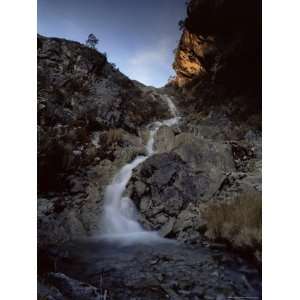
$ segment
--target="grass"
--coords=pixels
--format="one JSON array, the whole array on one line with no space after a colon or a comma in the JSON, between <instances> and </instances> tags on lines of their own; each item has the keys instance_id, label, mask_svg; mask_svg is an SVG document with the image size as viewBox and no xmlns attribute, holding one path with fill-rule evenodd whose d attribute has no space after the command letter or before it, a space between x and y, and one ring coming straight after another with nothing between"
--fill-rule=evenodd
<instances>
[{"instance_id":1,"label":"grass","mask_svg":"<svg viewBox=\"0 0 300 300\"><path fill-rule=\"evenodd\" d=\"M261 252L262 215L262 201L260 193L249 193L243 194L229 202L216 203L209 206L203 211L203 216L207 223L207 227L205 235L208 239L218 241L224 241L230 244L233 248L248 249Z\"/></svg>"},{"instance_id":2,"label":"grass","mask_svg":"<svg viewBox=\"0 0 300 300\"><path fill-rule=\"evenodd\" d=\"M116 129L112 128L114 129L109 129L106 134L106 145L112 145L116 143L119 143L122 139L122 130L120 129Z\"/></svg>"}]
</instances>

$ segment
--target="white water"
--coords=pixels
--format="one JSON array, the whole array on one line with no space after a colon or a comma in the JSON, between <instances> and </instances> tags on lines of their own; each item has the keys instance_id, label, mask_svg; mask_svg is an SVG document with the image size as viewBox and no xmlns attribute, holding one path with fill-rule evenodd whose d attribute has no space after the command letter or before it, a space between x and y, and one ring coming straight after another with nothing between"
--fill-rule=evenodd
<instances>
[{"instance_id":1,"label":"white water","mask_svg":"<svg viewBox=\"0 0 300 300\"><path fill-rule=\"evenodd\" d=\"M148 126L149 130L149 138L146 146L147 156L138 156L131 162L122 167L113 179L111 184L107 186L104 198L104 203L103 224L104 232L103 237L113 239L129 241L148 241L155 240L160 238L157 232L144 230L137 220L137 212L134 204L129 197L124 197L123 195L126 189L126 186L132 175L133 169L134 169L148 158L155 153L154 148L155 135L160 127L164 125L171 126L178 124L179 119L175 105L169 97L165 95L164 99L165 99L173 118L167 120L154 122Z\"/></svg>"}]
</instances>

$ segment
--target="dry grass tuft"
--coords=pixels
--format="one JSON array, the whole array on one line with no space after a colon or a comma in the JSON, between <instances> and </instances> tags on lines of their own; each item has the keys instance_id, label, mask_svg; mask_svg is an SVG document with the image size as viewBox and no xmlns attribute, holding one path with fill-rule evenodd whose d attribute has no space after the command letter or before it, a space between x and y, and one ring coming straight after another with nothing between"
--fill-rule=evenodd
<instances>
[{"instance_id":1,"label":"dry grass tuft","mask_svg":"<svg viewBox=\"0 0 300 300\"><path fill-rule=\"evenodd\" d=\"M261 250L262 218L262 203L261 194L257 192L258 193L249 193L241 195L232 201L224 203L218 203L211 205L204 210L203 215L207 222L207 230L205 234L210 240L224 240L235 248L246 248L256 250Z\"/></svg>"},{"instance_id":2,"label":"dry grass tuft","mask_svg":"<svg viewBox=\"0 0 300 300\"><path fill-rule=\"evenodd\" d=\"M122 138L122 131L121 129L117 129L113 128L114 129L109 129L106 134L106 144L109 145L113 145L113 144L121 142Z\"/></svg>"}]
</instances>

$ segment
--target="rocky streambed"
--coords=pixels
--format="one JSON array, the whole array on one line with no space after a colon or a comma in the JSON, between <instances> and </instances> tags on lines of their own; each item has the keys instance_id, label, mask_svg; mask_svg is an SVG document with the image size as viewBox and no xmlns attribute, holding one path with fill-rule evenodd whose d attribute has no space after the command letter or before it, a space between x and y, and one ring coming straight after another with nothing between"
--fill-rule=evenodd
<instances>
[{"instance_id":1,"label":"rocky streambed","mask_svg":"<svg viewBox=\"0 0 300 300\"><path fill-rule=\"evenodd\" d=\"M229 299L233 297L247 297L260 300L261 294L260 274L258 270L250 266L242 259L225 252L221 249L186 245L169 241L150 243L140 243L130 244L107 241L96 238L70 242L63 246L64 251L57 249L53 251L47 265L41 263L40 268L41 272L47 272L47 276L40 284L40 296L50 295L54 298L45 299L84 299L88 300L97 299L212 299Z\"/></svg>"},{"instance_id":2,"label":"rocky streambed","mask_svg":"<svg viewBox=\"0 0 300 300\"><path fill-rule=\"evenodd\" d=\"M167 126L162 123L155 130L151 147L150 155L137 164L128 178L118 199L130 197L137 208L139 221L145 229L157 231L160 236L169 238L137 239L127 238L126 228L122 229L123 239L106 239L100 236L103 205L104 189L120 168L136 159L137 155L145 150L145 143L137 139L138 150L122 160L108 163L106 181L101 182L101 172L105 171L105 165L101 162L93 167L99 169L99 173L94 174L95 187L91 201L82 200L77 207L71 199L69 204L79 217L79 223L74 215L71 219L69 206L57 207L53 204L46 207L41 221L53 219L46 224L54 224L55 230L64 224L62 216L67 213L70 227L74 229L80 228L80 222L84 221L96 227L91 237L72 239L66 243L60 241L41 248L39 255L39 281L38 294L41 299L172 299L229 299L235 297L261 298L261 276L259 267L252 265L246 260L229 252L223 244L208 243L204 235L207 226L201 210L216 201L225 201L235 193L239 194L246 190L260 188L259 174L247 169L250 160L254 164L259 163L259 157L246 151L238 142L231 144L223 139L213 139L209 136L198 135L189 130L187 122L183 117L180 122ZM219 129L210 128L213 134L221 133ZM256 137L252 137L252 143L260 144ZM198 124L199 132L206 133L202 126ZM71 235L86 235L75 230ZM54 230L45 236L57 236ZM130 143L135 142L129 134L127 138ZM123 149L119 147L114 151L123 153ZM120 214L108 215L114 218ZM84 216L85 209L89 212ZM243 161L239 160L243 154ZM76 199L75 192L72 199Z\"/></svg>"}]
</instances>

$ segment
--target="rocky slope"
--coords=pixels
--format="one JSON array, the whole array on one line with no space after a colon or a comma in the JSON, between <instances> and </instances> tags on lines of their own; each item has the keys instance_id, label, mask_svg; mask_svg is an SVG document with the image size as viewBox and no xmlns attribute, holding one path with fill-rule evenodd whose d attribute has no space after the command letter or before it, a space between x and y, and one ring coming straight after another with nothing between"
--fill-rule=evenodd
<instances>
[{"instance_id":1,"label":"rocky slope","mask_svg":"<svg viewBox=\"0 0 300 300\"><path fill-rule=\"evenodd\" d=\"M119 167L133 158L136 154L144 151L143 135L141 133L145 125L154 120L169 117L168 107L159 94L151 89L130 80L109 63L104 55L79 43L56 38L49 38L38 36L38 199L38 240L40 244L59 241L80 236L85 236L98 227L101 204L101 193Z\"/></svg>"}]
</instances>

